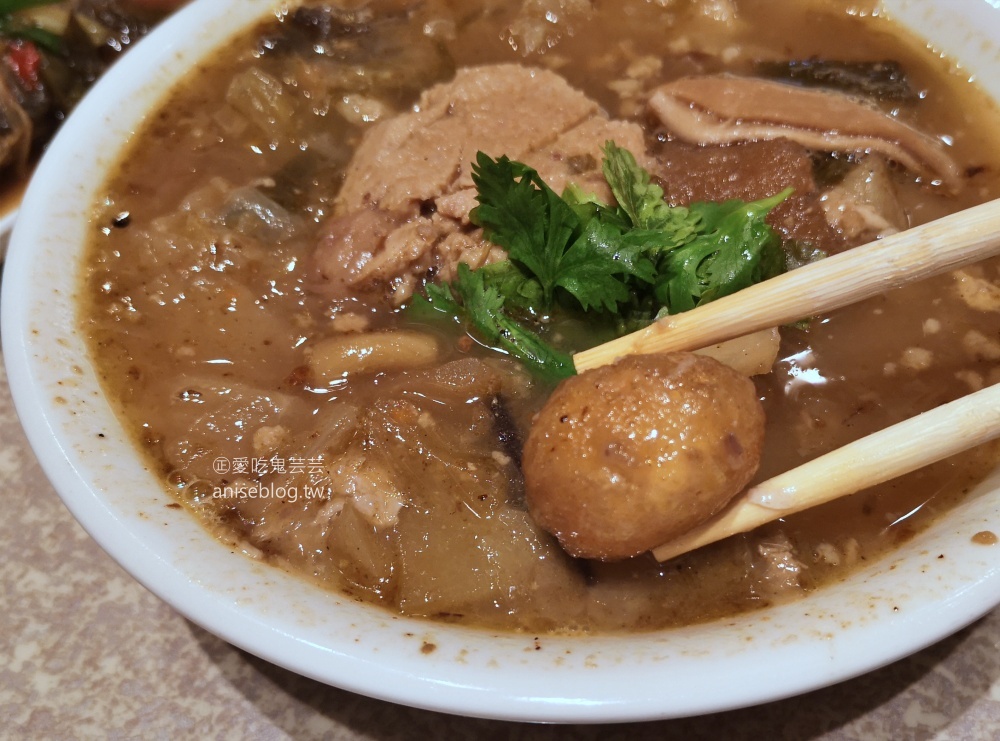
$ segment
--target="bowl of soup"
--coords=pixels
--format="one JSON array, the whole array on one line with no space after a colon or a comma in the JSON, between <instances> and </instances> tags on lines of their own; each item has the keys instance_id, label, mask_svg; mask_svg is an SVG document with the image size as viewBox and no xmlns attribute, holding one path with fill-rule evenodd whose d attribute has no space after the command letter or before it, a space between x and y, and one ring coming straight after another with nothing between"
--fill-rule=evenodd
<instances>
[{"instance_id":1,"label":"bowl of soup","mask_svg":"<svg viewBox=\"0 0 1000 741\"><path fill-rule=\"evenodd\" d=\"M572 354L778 275L1000 196L995 75L1000 14L984 2L708 2L651 3L201 0L170 18L93 89L52 144L26 196L4 270L3 346L18 413L47 474L79 522L130 574L192 621L253 654L321 681L392 702L472 716L566 723L677 717L746 706L807 691L874 669L946 636L1000 604L996 447L988 444L839 500L661 562L655 546L713 515L744 488L891 425L993 384L999 374L997 263L988 261L769 331L753 342L753 368L687 354L609 366L607 378L574 373ZM641 509L663 491L680 492L667 508Z\"/></svg>"}]
</instances>

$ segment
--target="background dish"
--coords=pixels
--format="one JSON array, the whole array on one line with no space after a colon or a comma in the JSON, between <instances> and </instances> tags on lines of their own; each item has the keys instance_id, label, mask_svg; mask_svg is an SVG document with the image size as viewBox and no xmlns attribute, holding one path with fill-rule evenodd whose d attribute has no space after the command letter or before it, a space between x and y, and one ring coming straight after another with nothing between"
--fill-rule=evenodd
<instances>
[{"instance_id":1,"label":"background dish","mask_svg":"<svg viewBox=\"0 0 1000 741\"><path fill-rule=\"evenodd\" d=\"M108 101L130 95L148 104L158 83L169 82L168 59L179 69L195 60L212 20L225 18L228 4L205 1L181 13L155 36L160 42L132 58L128 70L116 68L72 118L73 130L57 139L25 201L7 268L2 310L5 345L12 386L28 434L50 476L81 523L143 583L196 622L237 645L304 674L357 691L410 704L475 715L540 720L616 720L683 715L760 702L830 683L888 662L960 627L1000 602L1000 555L953 534L988 527L994 511L985 494L997 485L997 475L952 516L896 554L853 579L810 600L731 622L629 639L596 638L582 641L548 638L537 644L530 636L497 636L393 618L340 600L224 550L183 513L163 507L168 501L135 458L120 453L130 448L85 366L82 344L71 333L75 283L66 263L65 245L80 242L86 213L77 206L53 210L49 205L88 202L95 182L63 177L67 171L93 173L108 162L92 152L107 151L135 125L142 108L115 109ZM275 5L255 0L240 22ZM969 1L970 18L985 6ZM75 141L90 141L86 152L77 151ZM206 558L219 566L205 573Z\"/></svg>"},{"instance_id":2,"label":"background dish","mask_svg":"<svg viewBox=\"0 0 1000 741\"><path fill-rule=\"evenodd\" d=\"M0 83L4 97L4 143L0 175L0 236L9 231L33 168L47 144L75 104L104 69L123 54L167 14L188 0L30 0L26 2L5 3L0 10ZM0 260L6 249L6 242L0 239Z\"/></svg>"}]
</instances>

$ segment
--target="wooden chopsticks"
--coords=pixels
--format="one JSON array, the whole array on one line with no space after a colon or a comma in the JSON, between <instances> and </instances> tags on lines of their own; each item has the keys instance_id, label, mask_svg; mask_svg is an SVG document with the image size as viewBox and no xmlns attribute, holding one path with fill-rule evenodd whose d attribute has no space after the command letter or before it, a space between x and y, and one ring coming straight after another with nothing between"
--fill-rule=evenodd
<instances>
[{"instance_id":1,"label":"wooden chopsticks","mask_svg":"<svg viewBox=\"0 0 1000 741\"><path fill-rule=\"evenodd\" d=\"M900 286L978 261L1000 253L1000 200L995 200L805 266L679 315L666 317L644 329L576 354L574 364L578 372L610 363L626 355L697 349L759 330L793 322L842 307Z\"/></svg>"},{"instance_id":2,"label":"wooden chopsticks","mask_svg":"<svg viewBox=\"0 0 1000 741\"><path fill-rule=\"evenodd\" d=\"M654 557L662 561L741 532L746 532L772 521L895 478L1000 436L1000 386L991 386L862 438L748 489L724 510L704 524L653 550Z\"/></svg>"},{"instance_id":3,"label":"wooden chopsticks","mask_svg":"<svg viewBox=\"0 0 1000 741\"><path fill-rule=\"evenodd\" d=\"M647 328L576 355L574 361L578 372L609 363L627 354L691 350L842 307L897 287L1000 254L1000 200L995 200L820 261L759 284L686 313L665 318ZM746 490L720 514L683 536L653 550L656 559L665 560L716 541L899 476L1000 436L1000 385L977 392L863 438Z\"/></svg>"}]
</instances>

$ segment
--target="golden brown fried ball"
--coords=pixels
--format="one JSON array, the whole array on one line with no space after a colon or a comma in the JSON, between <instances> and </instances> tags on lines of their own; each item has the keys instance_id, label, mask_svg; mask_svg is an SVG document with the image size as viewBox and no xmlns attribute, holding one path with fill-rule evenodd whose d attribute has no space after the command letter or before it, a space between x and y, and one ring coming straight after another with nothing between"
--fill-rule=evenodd
<instances>
[{"instance_id":1,"label":"golden brown fried ball","mask_svg":"<svg viewBox=\"0 0 1000 741\"><path fill-rule=\"evenodd\" d=\"M745 487L758 468L764 435L764 414L751 380L711 358L689 353L632 356L563 381L537 416L525 445L523 461L528 508L539 525L556 536L565 550L574 556L616 561L643 553L683 533L711 517Z\"/></svg>"}]
</instances>

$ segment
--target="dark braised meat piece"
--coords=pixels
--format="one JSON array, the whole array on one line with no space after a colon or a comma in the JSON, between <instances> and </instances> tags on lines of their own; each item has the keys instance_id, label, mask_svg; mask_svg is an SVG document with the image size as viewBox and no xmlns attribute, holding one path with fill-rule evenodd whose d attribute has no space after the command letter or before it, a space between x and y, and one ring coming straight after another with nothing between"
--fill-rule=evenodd
<instances>
[{"instance_id":1,"label":"dark braised meat piece","mask_svg":"<svg viewBox=\"0 0 1000 741\"><path fill-rule=\"evenodd\" d=\"M831 255L848 247L843 238L828 222L820 203L809 152L802 146L786 139L770 141L748 142L729 145L700 147L675 141L662 142L654 152L657 164L653 171L663 186L667 202L676 205L685 205L699 201L720 202L735 198L751 201L768 197L788 186L795 188L794 194L770 213L766 220L784 239L808 245Z\"/></svg>"}]
</instances>

